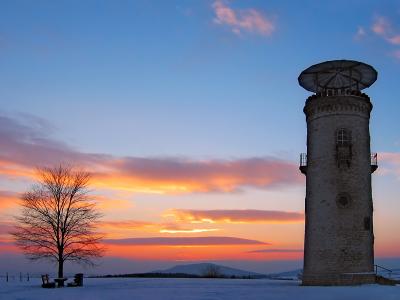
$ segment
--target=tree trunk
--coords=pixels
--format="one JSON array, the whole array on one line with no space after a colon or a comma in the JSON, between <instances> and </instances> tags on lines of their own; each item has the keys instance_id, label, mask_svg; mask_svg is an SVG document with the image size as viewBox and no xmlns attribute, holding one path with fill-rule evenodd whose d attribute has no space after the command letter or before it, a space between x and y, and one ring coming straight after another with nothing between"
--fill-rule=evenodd
<instances>
[{"instance_id":1,"label":"tree trunk","mask_svg":"<svg viewBox=\"0 0 400 300\"><path fill-rule=\"evenodd\" d=\"M63 278L63 264L64 262L62 258L58 260L58 278Z\"/></svg>"}]
</instances>

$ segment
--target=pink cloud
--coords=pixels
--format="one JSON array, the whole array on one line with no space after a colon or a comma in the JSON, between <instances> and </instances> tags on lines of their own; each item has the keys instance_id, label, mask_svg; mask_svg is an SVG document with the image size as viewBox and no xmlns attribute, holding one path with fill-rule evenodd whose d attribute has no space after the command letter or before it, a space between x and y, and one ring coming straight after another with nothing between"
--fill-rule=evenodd
<instances>
[{"instance_id":1,"label":"pink cloud","mask_svg":"<svg viewBox=\"0 0 400 300\"><path fill-rule=\"evenodd\" d=\"M378 169L379 173L377 174L388 175L393 175L400 179L400 153L390 152L382 152L384 153L379 153L379 167Z\"/></svg>"},{"instance_id":2,"label":"pink cloud","mask_svg":"<svg viewBox=\"0 0 400 300\"><path fill-rule=\"evenodd\" d=\"M392 56L397 59L400 60L400 50L396 50L392 52Z\"/></svg>"},{"instance_id":3,"label":"pink cloud","mask_svg":"<svg viewBox=\"0 0 400 300\"><path fill-rule=\"evenodd\" d=\"M188 221L193 223L206 222L213 223L217 222L240 223L283 223L304 222L304 214L299 212L292 212L268 210L256 210L252 209L236 210L180 210L176 209L171 211L168 213L180 221Z\"/></svg>"},{"instance_id":4,"label":"pink cloud","mask_svg":"<svg viewBox=\"0 0 400 300\"><path fill-rule=\"evenodd\" d=\"M399 35L395 35L395 36L389 38L388 41L393 44L398 45L400 45L400 33Z\"/></svg>"},{"instance_id":5,"label":"pink cloud","mask_svg":"<svg viewBox=\"0 0 400 300\"><path fill-rule=\"evenodd\" d=\"M105 159L105 156L101 155L80 153L67 145L63 143L56 141L50 137L52 132L47 129L53 127L42 119L28 115L23 115L22 118L11 118L0 114L0 139L2 142L0 152L0 170L7 168L6 164L18 165L30 168L46 165L52 165L57 162L68 161L85 162L85 165L90 165Z\"/></svg>"},{"instance_id":6,"label":"pink cloud","mask_svg":"<svg viewBox=\"0 0 400 300\"><path fill-rule=\"evenodd\" d=\"M391 23L386 17L380 16L378 17L377 17L373 23L371 28L373 32L382 38L387 42L394 45L400 45L400 33L399 31L394 29Z\"/></svg>"},{"instance_id":7,"label":"pink cloud","mask_svg":"<svg viewBox=\"0 0 400 300\"><path fill-rule=\"evenodd\" d=\"M163 237L141 238L112 239L107 239L103 241L105 244L122 245L179 245L183 246L188 245L268 245L268 243L263 242L256 240L232 237L224 237L212 236L210 237Z\"/></svg>"},{"instance_id":8,"label":"pink cloud","mask_svg":"<svg viewBox=\"0 0 400 300\"><path fill-rule=\"evenodd\" d=\"M303 251L303 249L262 249L258 250L249 251L246 253L302 253Z\"/></svg>"},{"instance_id":9,"label":"pink cloud","mask_svg":"<svg viewBox=\"0 0 400 300\"><path fill-rule=\"evenodd\" d=\"M380 16L376 18L374 23L373 23L371 28L373 32L377 34L382 36L386 36L389 32L391 29L391 27L388 21L385 17Z\"/></svg>"},{"instance_id":10,"label":"pink cloud","mask_svg":"<svg viewBox=\"0 0 400 300\"><path fill-rule=\"evenodd\" d=\"M15 223L10 221L0 221L0 236L8 236L9 232L10 232L14 229Z\"/></svg>"},{"instance_id":11,"label":"pink cloud","mask_svg":"<svg viewBox=\"0 0 400 300\"><path fill-rule=\"evenodd\" d=\"M234 9L228 6L227 2L220 0L216 0L212 5L215 15L214 22L217 24L230 26L232 31L236 34L240 34L245 31L262 35L267 36L271 35L275 29L275 25L273 21L269 19L257 10L252 8L250 9L242 10Z\"/></svg>"}]
</instances>

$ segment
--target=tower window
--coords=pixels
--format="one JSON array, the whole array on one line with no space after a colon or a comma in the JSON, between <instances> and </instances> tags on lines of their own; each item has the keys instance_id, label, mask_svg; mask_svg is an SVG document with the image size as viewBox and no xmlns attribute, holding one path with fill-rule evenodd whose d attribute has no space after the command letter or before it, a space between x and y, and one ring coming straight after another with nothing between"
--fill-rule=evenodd
<instances>
[{"instance_id":1,"label":"tower window","mask_svg":"<svg viewBox=\"0 0 400 300\"><path fill-rule=\"evenodd\" d=\"M342 128L337 131L337 144L343 146L345 146L350 145L351 141L351 133L349 130Z\"/></svg>"},{"instance_id":2,"label":"tower window","mask_svg":"<svg viewBox=\"0 0 400 300\"><path fill-rule=\"evenodd\" d=\"M350 206L351 202L351 198L349 194L345 193L339 193L336 200L337 201L337 205L341 208L346 208Z\"/></svg>"},{"instance_id":3,"label":"tower window","mask_svg":"<svg viewBox=\"0 0 400 300\"><path fill-rule=\"evenodd\" d=\"M352 156L351 131L347 129L343 128L341 128L336 131L336 158L339 169L345 167L350 168Z\"/></svg>"}]
</instances>

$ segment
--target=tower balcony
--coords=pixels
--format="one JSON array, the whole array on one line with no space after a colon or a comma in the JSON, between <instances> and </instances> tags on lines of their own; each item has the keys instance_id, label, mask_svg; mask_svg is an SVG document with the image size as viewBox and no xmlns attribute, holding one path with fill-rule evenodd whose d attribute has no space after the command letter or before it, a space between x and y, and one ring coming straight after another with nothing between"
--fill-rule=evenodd
<instances>
[{"instance_id":1,"label":"tower balcony","mask_svg":"<svg viewBox=\"0 0 400 300\"><path fill-rule=\"evenodd\" d=\"M306 175L307 171L307 154L305 153L301 153L300 156L299 167L299 171L300 169L301 173ZM370 163L371 169L371 173L373 173L377 170L378 166L377 153L371 153Z\"/></svg>"},{"instance_id":2,"label":"tower balcony","mask_svg":"<svg viewBox=\"0 0 400 300\"><path fill-rule=\"evenodd\" d=\"M319 91L312 95L307 98L307 102L318 98L328 97L349 96L354 96L363 98L369 101L370 101L370 97L366 94L358 90L344 89L328 89L320 91Z\"/></svg>"},{"instance_id":3,"label":"tower balcony","mask_svg":"<svg viewBox=\"0 0 400 300\"><path fill-rule=\"evenodd\" d=\"M371 153L371 173L373 173L377 170L378 166L377 157L377 153Z\"/></svg>"},{"instance_id":4,"label":"tower balcony","mask_svg":"<svg viewBox=\"0 0 400 300\"><path fill-rule=\"evenodd\" d=\"M306 175L307 171L307 154L305 153L301 153L300 156L299 170L305 175Z\"/></svg>"}]
</instances>

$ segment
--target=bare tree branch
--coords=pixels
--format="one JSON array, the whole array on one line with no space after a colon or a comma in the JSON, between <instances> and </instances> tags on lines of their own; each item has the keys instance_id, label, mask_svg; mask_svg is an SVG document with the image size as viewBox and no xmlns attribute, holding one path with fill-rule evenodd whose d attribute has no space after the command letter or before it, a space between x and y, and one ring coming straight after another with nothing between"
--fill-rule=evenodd
<instances>
[{"instance_id":1,"label":"bare tree branch","mask_svg":"<svg viewBox=\"0 0 400 300\"><path fill-rule=\"evenodd\" d=\"M96 223L102 215L97 211L95 203L91 201L88 188L90 179L90 173L83 171L76 170L62 165L52 168L37 168L39 182L22 196L21 215L15 218L18 224L11 234L15 237L16 244L30 260L47 259L58 263L58 276L63 278L63 265L65 261L71 261L93 265L93 259L102 256L104 249L99 245L102 237L96 230Z\"/></svg>"}]
</instances>

